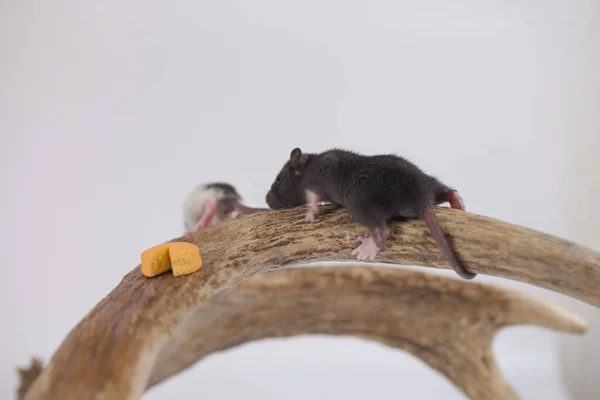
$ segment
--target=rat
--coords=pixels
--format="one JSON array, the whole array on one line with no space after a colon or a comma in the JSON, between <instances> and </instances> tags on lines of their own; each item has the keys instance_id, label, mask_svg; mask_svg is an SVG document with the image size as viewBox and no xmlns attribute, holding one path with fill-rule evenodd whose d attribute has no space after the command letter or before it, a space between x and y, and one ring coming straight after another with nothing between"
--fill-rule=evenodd
<instances>
[{"instance_id":1,"label":"rat","mask_svg":"<svg viewBox=\"0 0 600 400\"><path fill-rule=\"evenodd\" d=\"M351 252L360 260L373 259L385 245L390 233L387 222L395 218L420 218L425 220L440 250L454 271L464 279L473 279L477 274L468 271L461 265L443 232L434 211L434 207L447 201L453 209L465 210L464 203L457 190L443 184L436 178L427 174L407 159L393 154L366 156L352 151L334 148L320 153L303 153L300 148L295 148L277 176L266 196L266 202L271 209L291 208L307 204L305 220L310 222L314 221L319 209L319 203L324 202L331 203L344 207L355 221L372 229L375 233L370 236L358 236L357 241L362 243Z\"/></svg>"},{"instance_id":2,"label":"rat","mask_svg":"<svg viewBox=\"0 0 600 400\"><path fill-rule=\"evenodd\" d=\"M242 198L234 186L228 183L219 182L201 184L195 187L188 195L183 206L184 226L187 233L192 233L227 219L235 218L240 215L252 214L258 212L268 210L264 208L252 208L244 205Z\"/></svg>"}]
</instances>

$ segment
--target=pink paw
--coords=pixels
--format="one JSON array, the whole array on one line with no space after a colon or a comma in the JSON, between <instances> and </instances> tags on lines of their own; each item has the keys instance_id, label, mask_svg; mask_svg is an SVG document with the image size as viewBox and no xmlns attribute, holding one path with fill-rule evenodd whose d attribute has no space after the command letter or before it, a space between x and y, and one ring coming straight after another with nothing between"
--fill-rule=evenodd
<instances>
[{"instance_id":1,"label":"pink paw","mask_svg":"<svg viewBox=\"0 0 600 400\"><path fill-rule=\"evenodd\" d=\"M309 209L306 214L305 217L305 221L310 222L314 222L315 220L315 215L313 210L311 209Z\"/></svg>"},{"instance_id":2,"label":"pink paw","mask_svg":"<svg viewBox=\"0 0 600 400\"><path fill-rule=\"evenodd\" d=\"M447 197L451 208L458 209L464 211L466 210L465 207L462 197L459 195L458 191L454 190L448 193Z\"/></svg>"},{"instance_id":3,"label":"pink paw","mask_svg":"<svg viewBox=\"0 0 600 400\"><path fill-rule=\"evenodd\" d=\"M357 259L362 260L368 259L373 260L378 253L379 249L375 242L374 238L372 236L368 237L358 236L357 240L362 243L350 253L357 256Z\"/></svg>"}]
</instances>

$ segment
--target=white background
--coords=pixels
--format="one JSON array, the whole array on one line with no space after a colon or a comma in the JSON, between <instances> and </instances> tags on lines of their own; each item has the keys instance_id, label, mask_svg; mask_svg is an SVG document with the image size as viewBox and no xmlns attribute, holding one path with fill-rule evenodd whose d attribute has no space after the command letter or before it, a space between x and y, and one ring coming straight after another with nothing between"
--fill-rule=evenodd
<instances>
[{"instance_id":1,"label":"white background","mask_svg":"<svg viewBox=\"0 0 600 400\"><path fill-rule=\"evenodd\" d=\"M594 174L575 163L587 155L595 159L599 125L593 125L595 101L588 88L600 86L592 63L598 61L600 11L585 1L550 0L468 1L226 1L214 2L133 0L104 2L7 0L0 4L0 240L2 283L0 317L0 398L12 398L17 381L15 366L26 364L33 354L48 360L69 330L138 263L141 250L182 234L181 202L195 184L218 179L234 183L251 206L264 206L264 194L293 146L316 152L337 145L366 153L397 152L461 191L468 210L600 246L588 233L587 215L578 203ZM146 394L145 399L234 399L362 399L366 398L465 399L451 384L408 354L358 339L311 337L253 343L205 359L195 367ZM558 369L555 333L536 327L519 327L502 332L494 346L504 372L524 399L567 400ZM477 280L520 287L556 301L562 296L499 279L481 276ZM589 180L574 178L587 171Z\"/></svg>"}]
</instances>

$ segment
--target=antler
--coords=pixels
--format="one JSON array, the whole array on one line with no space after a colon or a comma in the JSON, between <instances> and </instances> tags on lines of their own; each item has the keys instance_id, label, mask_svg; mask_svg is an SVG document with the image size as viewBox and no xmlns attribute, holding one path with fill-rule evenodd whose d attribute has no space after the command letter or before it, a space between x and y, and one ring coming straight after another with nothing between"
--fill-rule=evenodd
<instances>
[{"instance_id":1,"label":"antler","mask_svg":"<svg viewBox=\"0 0 600 400\"><path fill-rule=\"evenodd\" d=\"M491 347L494 335L503 327L519 324L534 324L570 333L584 333L587 327L584 321L556 307L520 292L479 284L470 285L466 282L416 271L377 267L350 267L282 269L269 274L258 275L210 298L165 342L156 360L157 368L151 374L148 387L154 386L212 353L250 341L272 337L286 337L305 334L350 335L378 341L384 344L410 352L444 375L470 397L476 399L519 399L498 370Z\"/></svg>"},{"instance_id":2,"label":"antler","mask_svg":"<svg viewBox=\"0 0 600 400\"><path fill-rule=\"evenodd\" d=\"M17 390L17 399L19 400L23 398L25 394L28 390L31 385L37 378L43 369L43 365L41 360L37 357L33 357L30 361L30 367L18 367L17 371L19 375L19 386Z\"/></svg>"},{"instance_id":3,"label":"antler","mask_svg":"<svg viewBox=\"0 0 600 400\"><path fill-rule=\"evenodd\" d=\"M287 269L264 275L256 274L281 266L324 260L350 260L355 237L364 229L353 223L345 212L328 207L330 212L310 224L304 222L302 209L273 211L225 222L178 241L195 241L201 250L205 266L196 273L181 278L166 274L148 280L136 268L73 329L26 395L25 400L78 398L137 399L147 389L212 352L263 337L316 333L355 335L370 338L411 352L442 373L474 399L517 399L498 371L490 349L491 338L497 330L509 324L534 323L565 331L581 333L587 328L581 320L521 293L420 272L376 267L332 268ZM564 293L596 305L600 304L600 256L595 252L544 234L499 221L449 209L439 209L438 216L465 266L472 271L516 279ZM380 261L397 264L429 265L448 268L422 221L393 224L388 247L380 253ZM298 302L308 302L313 296L322 299L304 310L298 308ZM426 306L439 311L429 318L424 318ZM302 312L303 318L286 318L293 311ZM227 325L237 317L239 326ZM253 276L253 280L231 287ZM257 290L262 284L269 290Z\"/></svg>"}]
</instances>

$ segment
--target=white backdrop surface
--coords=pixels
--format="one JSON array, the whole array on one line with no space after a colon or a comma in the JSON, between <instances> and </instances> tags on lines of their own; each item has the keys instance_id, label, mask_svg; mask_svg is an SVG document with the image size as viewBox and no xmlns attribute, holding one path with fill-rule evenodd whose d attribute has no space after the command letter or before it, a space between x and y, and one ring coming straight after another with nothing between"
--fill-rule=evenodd
<instances>
[{"instance_id":1,"label":"white backdrop surface","mask_svg":"<svg viewBox=\"0 0 600 400\"><path fill-rule=\"evenodd\" d=\"M14 369L36 353L47 360L71 328L139 262L139 251L182 233L181 206L185 195L197 183L216 179L234 183L250 205L260 206L273 177L295 145L312 152L338 145L367 153L398 152L460 190L468 210L559 235L572 233L566 211L572 206L572 162L578 149L571 140L590 97L580 96L590 79L590 43L600 43L592 28L600 13L584 1L332 1L281 2L276 0L207 2L138 0L97 2L9 0L0 4L0 195L0 228L3 286L0 296L0 398L12 398L17 379ZM362 398L465 399L451 384L406 353L354 338L309 337L253 343L210 357L146 395L144 399L300 399ZM540 328L520 327L501 332L495 346L503 371L525 399L566 400L555 352L556 334ZM559 295L482 275L478 280L520 287L556 301Z\"/></svg>"}]
</instances>

